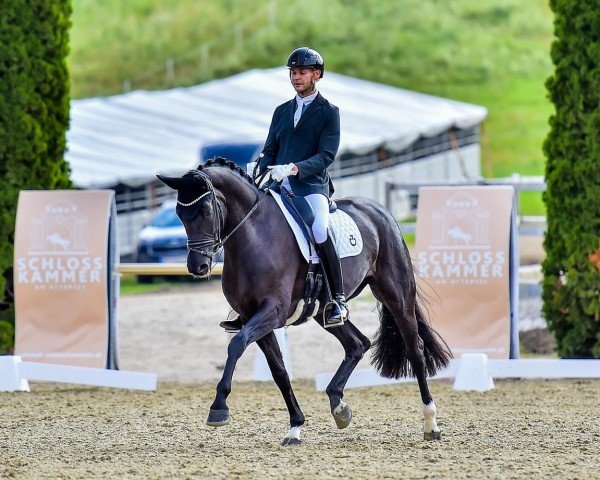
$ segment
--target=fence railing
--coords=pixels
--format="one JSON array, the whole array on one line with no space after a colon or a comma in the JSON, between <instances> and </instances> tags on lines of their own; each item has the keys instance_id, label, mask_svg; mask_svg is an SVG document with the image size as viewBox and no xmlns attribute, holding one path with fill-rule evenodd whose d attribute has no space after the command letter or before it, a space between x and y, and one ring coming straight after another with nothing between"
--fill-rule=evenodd
<instances>
[{"instance_id":1,"label":"fence railing","mask_svg":"<svg viewBox=\"0 0 600 480\"><path fill-rule=\"evenodd\" d=\"M413 183L386 182L385 189L385 205L388 210L392 210L394 201L394 192L399 191L404 191L408 192L409 196L415 200L415 208L419 188L430 186L478 186L493 185L512 186L515 190L517 210L517 222L520 235L526 235L539 236L543 235L546 229L546 216L531 216L521 215L519 210L521 193L527 191L546 191L546 185L542 177L538 176L523 176L513 175L512 177L501 179L489 179L469 180L451 183L447 182ZM399 224L403 232L410 233L414 233L417 225L413 222L400 222Z\"/></svg>"},{"instance_id":2,"label":"fence railing","mask_svg":"<svg viewBox=\"0 0 600 480\"><path fill-rule=\"evenodd\" d=\"M184 263L120 263L117 268L119 274L140 275L175 276L185 275L189 275L186 264ZM223 268L223 263L216 263L207 277L212 276L221 276Z\"/></svg>"},{"instance_id":3,"label":"fence railing","mask_svg":"<svg viewBox=\"0 0 600 480\"><path fill-rule=\"evenodd\" d=\"M388 168L400 164L410 162L443 152L452 151L460 155L460 149L475 144L479 144L480 139L478 126L465 129L452 128L432 137L424 137L420 138L408 147L400 151L392 151L382 148L364 155L349 154L338 156L335 160L331 170L331 175L333 179L348 177L374 172L384 168Z\"/></svg>"}]
</instances>

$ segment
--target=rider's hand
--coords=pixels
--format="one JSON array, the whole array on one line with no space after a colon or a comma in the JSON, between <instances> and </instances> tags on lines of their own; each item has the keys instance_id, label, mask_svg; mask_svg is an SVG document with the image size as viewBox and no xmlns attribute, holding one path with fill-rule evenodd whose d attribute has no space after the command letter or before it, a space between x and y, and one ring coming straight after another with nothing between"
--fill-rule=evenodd
<instances>
[{"instance_id":1,"label":"rider's hand","mask_svg":"<svg viewBox=\"0 0 600 480\"><path fill-rule=\"evenodd\" d=\"M258 162L254 161L252 162L248 162L246 166L246 172L249 176L253 176L255 167L256 167L257 163Z\"/></svg>"},{"instance_id":2,"label":"rider's hand","mask_svg":"<svg viewBox=\"0 0 600 480\"><path fill-rule=\"evenodd\" d=\"M294 163L290 163L285 165L277 165L270 167L271 178L278 182L280 182L285 178L291 175L296 175L298 171L297 167Z\"/></svg>"}]
</instances>

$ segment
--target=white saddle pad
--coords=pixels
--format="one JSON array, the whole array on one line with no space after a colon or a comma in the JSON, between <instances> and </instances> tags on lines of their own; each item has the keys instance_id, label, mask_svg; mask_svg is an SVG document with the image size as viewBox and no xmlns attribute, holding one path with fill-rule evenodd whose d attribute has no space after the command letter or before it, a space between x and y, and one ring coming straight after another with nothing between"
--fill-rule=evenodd
<instances>
[{"instance_id":1,"label":"white saddle pad","mask_svg":"<svg viewBox=\"0 0 600 480\"><path fill-rule=\"evenodd\" d=\"M329 227L333 232L335 242L339 257L342 258L359 255L362 251L363 247L363 240L360 232L355 222L349 215L338 208L334 213L329 216L330 220ZM311 261L315 263L319 261L317 255L309 250L309 245L299 225L288 211L283 202L280 195L269 189L270 193L276 201L294 234L295 238L303 256L307 262Z\"/></svg>"}]
</instances>

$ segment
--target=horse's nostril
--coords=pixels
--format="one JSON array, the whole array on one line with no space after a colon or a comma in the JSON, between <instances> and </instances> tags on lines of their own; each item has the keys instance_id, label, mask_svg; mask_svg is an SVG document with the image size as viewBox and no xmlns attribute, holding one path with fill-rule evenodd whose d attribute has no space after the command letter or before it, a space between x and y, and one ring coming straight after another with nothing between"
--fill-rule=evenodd
<instances>
[{"instance_id":1,"label":"horse's nostril","mask_svg":"<svg viewBox=\"0 0 600 480\"><path fill-rule=\"evenodd\" d=\"M209 265L206 263L204 263L200 265L200 266L197 273L202 276L206 275L209 271Z\"/></svg>"}]
</instances>

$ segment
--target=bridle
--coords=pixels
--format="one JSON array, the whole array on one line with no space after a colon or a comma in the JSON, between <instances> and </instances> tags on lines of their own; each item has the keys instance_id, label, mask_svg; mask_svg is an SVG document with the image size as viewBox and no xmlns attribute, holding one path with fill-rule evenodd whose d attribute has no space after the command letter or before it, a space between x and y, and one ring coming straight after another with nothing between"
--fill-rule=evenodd
<instances>
[{"instance_id":1,"label":"bridle","mask_svg":"<svg viewBox=\"0 0 600 480\"><path fill-rule=\"evenodd\" d=\"M252 214L258 207L261 201L260 196L254 205L238 224L223 239L221 236L223 226L223 214L215 193L214 187L209 177L204 173L198 170L191 170L188 173L200 176L206 183L208 190L192 201L187 204L177 200L177 204L183 207L189 207L195 204L208 195L212 194L211 202L213 210L217 214L213 216L213 229L212 233L202 233L201 235L209 238L203 239L194 239L188 238L187 245L188 251L194 251L208 258L210 262L209 270L212 270L213 257ZM210 250L206 249L211 246Z\"/></svg>"}]
</instances>

